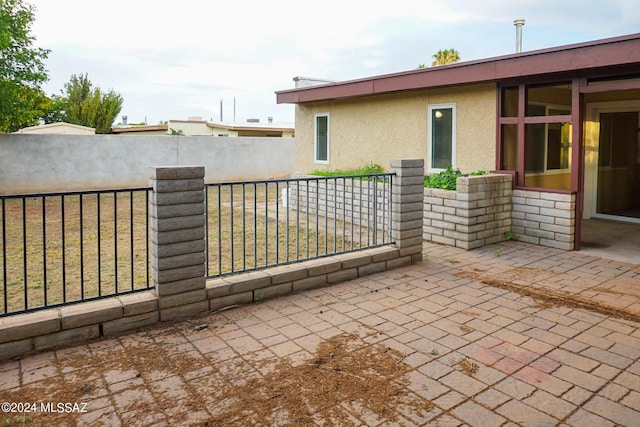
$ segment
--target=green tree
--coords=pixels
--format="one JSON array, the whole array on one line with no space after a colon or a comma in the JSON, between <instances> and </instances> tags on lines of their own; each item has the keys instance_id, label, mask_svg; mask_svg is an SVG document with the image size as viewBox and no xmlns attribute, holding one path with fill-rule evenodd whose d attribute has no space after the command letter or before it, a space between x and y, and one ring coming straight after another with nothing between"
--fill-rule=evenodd
<instances>
[{"instance_id":1,"label":"green tree","mask_svg":"<svg viewBox=\"0 0 640 427\"><path fill-rule=\"evenodd\" d=\"M123 99L120 94L110 89L108 92L104 92L98 87L94 87L86 73L78 75L72 75L69 82L65 84L65 90L62 97L54 97L62 107L62 116L66 122L95 128L97 134L111 133L111 128L114 121L122 109Z\"/></svg>"},{"instance_id":2,"label":"green tree","mask_svg":"<svg viewBox=\"0 0 640 427\"><path fill-rule=\"evenodd\" d=\"M41 117L45 123L53 123L65 121L64 108L64 101L62 97L55 95L49 98L46 98L44 111Z\"/></svg>"},{"instance_id":3,"label":"green tree","mask_svg":"<svg viewBox=\"0 0 640 427\"><path fill-rule=\"evenodd\" d=\"M430 66L434 66L450 64L457 62L461 60L460 55L458 51L454 49L443 49L445 50L440 50L435 54L431 56L434 60Z\"/></svg>"},{"instance_id":4,"label":"green tree","mask_svg":"<svg viewBox=\"0 0 640 427\"><path fill-rule=\"evenodd\" d=\"M47 98L41 89L41 85L49 79L43 62L47 57L50 51L46 49L32 47L35 38L30 34L32 24L34 20L34 7L22 0L0 0L0 132L4 133L14 131L22 127L36 124L43 114L47 104Z\"/></svg>"}]
</instances>

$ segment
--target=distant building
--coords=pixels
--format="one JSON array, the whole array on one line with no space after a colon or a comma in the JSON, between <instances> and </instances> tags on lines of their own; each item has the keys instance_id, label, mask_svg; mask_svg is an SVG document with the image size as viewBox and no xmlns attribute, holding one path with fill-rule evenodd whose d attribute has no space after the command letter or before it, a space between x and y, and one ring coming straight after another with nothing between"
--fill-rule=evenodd
<instances>
[{"instance_id":1,"label":"distant building","mask_svg":"<svg viewBox=\"0 0 640 427\"><path fill-rule=\"evenodd\" d=\"M64 134L87 135L91 135L95 134L95 128L88 127L64 122L56 122L58 123L45 124L23 128L13 133L16 134Z\"/></svg>"},{"instance_id":2,"label":"distant building","mask_svg":"<svg viewBox=\"0 0 640 427\"><path fill-rule=\"evenodd\" d=\"M253 120L246 123L217 123L205 121L198 117L193 117L186 120L171 120L165 125L113 127L112 133L122 135L171 135L177 133L186 136L211 136L234 137L294 137L294 128L293 124L262 123Z\"/></svg>"},{"instance_id":3,"label":"distant building","mask_svg":"<svg viewBox=\"0 0 640 427\"><path fill-rule=\"evenodd\" d=\"M135 125L119 127L112 128L112 134L133 135L165 135L170 134L169 130L169 126L165 124L161 124L159 125L147 125L141 126Z\"/></svg>"}]
</instances>

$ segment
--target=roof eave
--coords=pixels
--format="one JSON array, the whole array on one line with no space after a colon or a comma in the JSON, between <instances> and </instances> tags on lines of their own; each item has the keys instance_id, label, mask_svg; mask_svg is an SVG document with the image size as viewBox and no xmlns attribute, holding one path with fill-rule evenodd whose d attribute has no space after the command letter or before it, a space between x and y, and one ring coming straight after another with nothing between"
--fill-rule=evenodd
<instances>
[{"instance_id":1,"label":"roof eave","mask_svg":"<svg viewBox=\"0 0 640 427\"><path fill-rule=\"evenodd\" d=\"M112 128L112 133L132 133L136 132L155 131L168 131L168 125L155 125L151 126L135 126L120 128Z\"/></svg>"},{"instance_id":2,"label":"roof eave","mask_svg":"<svg viewBox=\"0 0 640 427\"><path fill-rule=\"evenodd\" d=\"M556 74L606 67L634 64L640 64L640 33L630 35L558 47L520 53L479 60L462 62L448 65L370 77L361 79L280 91L276 92L277 103L300 103L338 99L422 89L489 82L537 75Z\"/></svg>"}]
</instances>

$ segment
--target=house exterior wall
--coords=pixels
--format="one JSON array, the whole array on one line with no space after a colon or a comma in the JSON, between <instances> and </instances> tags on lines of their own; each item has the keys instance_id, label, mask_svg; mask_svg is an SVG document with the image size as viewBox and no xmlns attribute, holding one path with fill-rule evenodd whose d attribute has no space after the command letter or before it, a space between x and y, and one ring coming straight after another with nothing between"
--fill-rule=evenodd
<instances>
[{"instance_id":1,"label":"house exterior wall","mask_svg":"<svg viewBox=\"0 0 640 427\"><path fill-rule=\"evenodd\" d=\"M176 130L174 131L182 130L183 134L191 136L205 136L218 135L213 133L213 130L209 127L205 121L169 121L169 134L171 134L171 129Z\"/></svg>"},{"instance_id":2,"label":"house exterior wall","mask_svg":"<svg viewBox=\"0 0 640 427\"><path fill-rule=\"evenodd\" d=\"M283 131L278 129L270 130L261 130L263 129L255 130L247 129L245 130L241 130L237 131L237 136L245 136L274 137L293 137L294 133L293 131Z\"/></svg>"},{"instance_id":3,"label":"house exterior wall","mask_svg":"<svg viewBox=\"0 0 640 427\"><path fill-rule=\"evenodd\" d=\"M222 136L235 137L239 136L237 131L231 130L226 128L214 126L209 125L208 127L211 135L216 136Z\"/></svg>"},{"instance_id":4,"label":"house exterior wall","mask_svg":"<svg viewBox=\"0 0 640 427\"><path fill-rule=\"evenodd\" d=\"M400 93L343 100L300 104L296 104L296 127L295 166L297 171L307 173L316 169L344 169L355 168L371 162L385 166L394 158L421 158L427 161L428 119L428 106L432 104L455 103L457 110L457 141L456 148L457 166L465 173L480 169L495 170L496 118L496 88L494 83ZM314 163L314 114L330 113L329 154L329 164L323 165Z\"/></svg>"},{"instance_id":5,"label":"house exterior wall","mask_svg":"<svg viewBox=\"0 0 640 427\"><path fill-rule=\"evenodd\" d=\"M121 132L115 133L114 131L113 135L115 135L119 137L122 136L129 137L152 136L168 136L168 131L166 130L140 130L142 131L128 132Z\"/></svg>"},{"instance_id":6,"label":"house exterior wall","mask_svg":"<svg viewBox=\"0 0 640 427\"><path fill-rule=\"evenodd\" d=\"M282 137L289 137L291 138L295 136L295 132L292 128L292 130L286 130L282 132Z\"/></svg>"}]
</instances>

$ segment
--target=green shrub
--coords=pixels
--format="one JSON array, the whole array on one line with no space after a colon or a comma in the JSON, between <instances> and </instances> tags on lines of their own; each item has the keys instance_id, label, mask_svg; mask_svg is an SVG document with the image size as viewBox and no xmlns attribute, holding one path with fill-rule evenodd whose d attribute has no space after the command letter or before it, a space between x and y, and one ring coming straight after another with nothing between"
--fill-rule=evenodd
<instances>
[{"instance_id":1,"label":"green shrub","mask_svg":"<svg viewBox=\"0 0 640 427\"><path fill-rule=\"evenodd\" d=\"M331 176L348 176L359 175L378 174L384 172L382 167L378 164L372 162L358 168L345 170L335 169L315 170L311 172L311 175L324 176L324 177Z\"/></svg>"},{"instance_id":2,"label":"green shrub","mask_svg":"<svg viewBox=\"0 0 640 427\"><path fill-rule=\"evenodd\" d=\"M446 169L447 170L434 174L425 176L424 181L424 186L431 188L436 188L448 190L456 190L456 181L458 177L463 176L459 169L454 170L450 164Z\"/></svg>"},{"instance_id":3,"label":"green shrub","mask_svg":"<svg viewBox=\"0 0 640 427\"><path fill-rule=\"evenodd\" d=\"M448 190L456 190L457 186L456 182L458 177L467 176L467 175L461 173L459 169L453 169L450 164L445 170L436 174L428 175L424 177L424 186L430 188L436 188ZM478 176L487 174L487 172L483 170L479 170L467 174L470 176Z\"/></svg>"}]
</instances>

